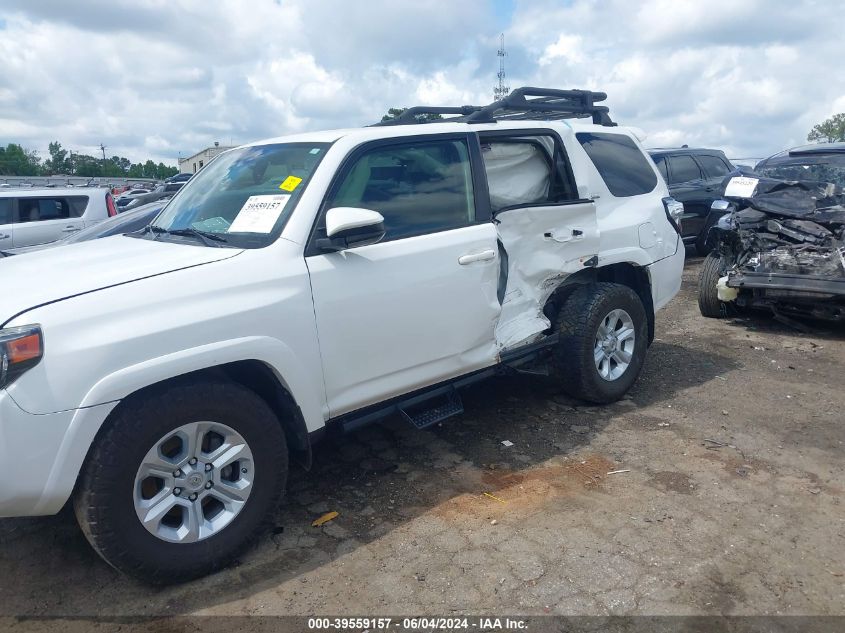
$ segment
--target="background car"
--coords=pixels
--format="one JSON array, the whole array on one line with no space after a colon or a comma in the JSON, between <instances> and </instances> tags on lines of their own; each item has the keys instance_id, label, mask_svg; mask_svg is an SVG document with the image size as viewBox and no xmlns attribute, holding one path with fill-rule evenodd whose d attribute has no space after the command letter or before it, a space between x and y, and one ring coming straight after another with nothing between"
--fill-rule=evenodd
<instances>
[{"instance_id":1,"label":"background car","mask_svg":"<svg viewBox=\"0 0 845 633\"><path fill-rule=\"evenodd\" d=\"M845 142L806 145L783 151L761 161L755 167L756 172L766 177L787 180L808 180L834 183L845 189Z\"/></svg>"},{"instance_id":2,"label":"background car","mask_svg":"<svg viewBox=\"0 0 845 633\"><path fill-rule=\"evenodd\" d=\"M153 191L130 197L121 210L127 210L132 209L166 198L168 199L181 189L184 183L170 183L160 186Z\"/></svg>"},{"instance_id":3,"label":"background car","mask_svg":"<svg viewBox=\"0 0 845 633\"><path fill-rule=\"evenodd\" d=\"M714 149L693 148L684 147L652 149L648 151L667 183L670 193L675 200L683 203L684 211L681 224L684 243L694 245L698 254L705 255L709 250L706 243L707 234L711 226L721 217L722 213L710 211L713 201L721 198L721 184L724 176L733 171L734 167L722 151Z\"/></svg>"},{"instance_id":4,"label":"background car","mask_svg":"<svg viewBox=\"0 0 845 633\"><path fill-rule=\"evenodd\" d=\"M4 189L0 194L0 250L23 247L51 242L116 215L117 209L110 191L101 189L69 188L34 189L30 188L25 190Z\"/></svg>"},{"instance_id":5,"label":"background car","mask_svg":"<svg viewBox=\"0 0 845 633\"><path fill-rule=\"evenodd\" d=\"M104 221L76 232L60 240L50 243L0 251L0 257L18 255L45 249L58 247L102 238L137 231L145 227L154 219L170 198L157 201L120 214Z\"/></svg>"},{"instance_id":6,"label":"background car","mask_svg":"<svg viewBox=\"0 0 845 633\"><path fill-rule=\"evenodd\" d=\"M164 183L174 183L179 182L183 183L188 181L195 174L187 173L180 173L165 179Z\"/></svg>"}]
</instances>

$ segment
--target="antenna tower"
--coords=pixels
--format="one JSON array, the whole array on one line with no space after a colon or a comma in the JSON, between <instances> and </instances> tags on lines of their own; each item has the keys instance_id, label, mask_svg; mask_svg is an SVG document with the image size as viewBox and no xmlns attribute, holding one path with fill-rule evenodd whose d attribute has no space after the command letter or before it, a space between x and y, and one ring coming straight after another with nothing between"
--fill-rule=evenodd
<instances>
[{"instance_id":1,"label":"antenna tower","mask_svg":"<svg viewBox=\"0 0 845 633\"><path fill-rule=\"evenodd\" d=\"M504 42L504 36L503 32L500 36L500 46L497 55L499 58L499 72L497 73L498 85L494 87L493 94L495 102L509 95L510 89L505 83L506 74L505 71L505 58L507 55Z\"/></svg>"}]
</instances>

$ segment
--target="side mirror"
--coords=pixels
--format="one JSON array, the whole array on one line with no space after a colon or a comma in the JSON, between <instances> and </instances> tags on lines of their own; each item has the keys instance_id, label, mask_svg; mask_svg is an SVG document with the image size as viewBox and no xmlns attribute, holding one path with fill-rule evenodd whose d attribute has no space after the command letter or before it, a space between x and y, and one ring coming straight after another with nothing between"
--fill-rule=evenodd
<instances>
[{"instance_id":1,"label":"side mirror","mask_svg":"<svg viewBox=\"0 0 845 633\"><path fill-rule=\"evenodd\" d=\"M385 236L384 219L380 213L368 209L349 207L337 207L329 210L326 215L326 238L317 240L317 246L324 251L339 251L354 247L377 243Z\"/></svg>"}]
</instances>

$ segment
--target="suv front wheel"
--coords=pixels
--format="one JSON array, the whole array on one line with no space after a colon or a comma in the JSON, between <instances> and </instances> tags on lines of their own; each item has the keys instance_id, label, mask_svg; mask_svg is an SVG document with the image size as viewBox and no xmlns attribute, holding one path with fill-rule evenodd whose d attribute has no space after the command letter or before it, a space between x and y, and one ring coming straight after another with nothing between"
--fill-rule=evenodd
<instances>
[{"instance_id":1,"label":"suv front wheel","mask_svg":"<svg viewBox=\"0 0 845 633\"><path fill-rule=\"evenodd\" d=\"M108 563L119 570L149 582L164 584L182 581L209 573L227 564L274 515L286 482L288 459L284 433L277 417L262 398L239 384L215 381L185 381L154 388L121 404L98 437L86 461L74 499L75 515L90 544Z\"/></svg>"},{"instance_id":2,"label":"suv front wheel","mask_svg":"<svg viewBox=\"0 0 845 633\"><path fill-rule=\"evenodd\" d=\"M556 321L560 339L553 356L553 367L563 389L572 396L594 403L609 403L620 399L631 387L641 371L647 348L648 328L645 310L639 296L629 287L613 283L603 282L581 286L571 293L559 311Z\"/></svg>"}]
</instances>

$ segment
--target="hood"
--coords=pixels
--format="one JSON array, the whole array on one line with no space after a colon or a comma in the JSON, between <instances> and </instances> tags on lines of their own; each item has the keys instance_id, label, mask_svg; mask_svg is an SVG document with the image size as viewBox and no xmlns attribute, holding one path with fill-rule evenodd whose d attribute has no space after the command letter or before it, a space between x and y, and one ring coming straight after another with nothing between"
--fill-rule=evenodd
<instances>
[{"instance_id":1,"label":"hood","mask_svg":"<svg viewBox=\"0 0 845 633\"><path fill-rule=\"evenodd\" d=\"M822 224L845 224L845 192L834 183L805 180L782 180L766 177L750 169L741 167L726 176L722 184L723 197L727 199L764 213L781 217L808 220ZM734 178L743 179L745 187L731 186Z\"/></svg>"},{"instance_id":2,"label":"hood","mask_svg":"<svg viewBox=\"0 0 845 633\"><path fill-rule=\"evenodd\" d=\"M200 245L155 241L118 235L111 237L28 254L22 257L17 256L0 258L0 328L13 317L34 307L66 299L70 297L145 278L231 258L241 253L243 249L205 247Z\"/></svg>"}]
</instances>

